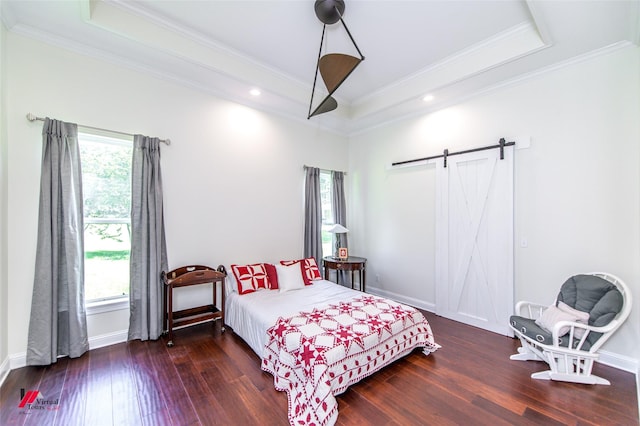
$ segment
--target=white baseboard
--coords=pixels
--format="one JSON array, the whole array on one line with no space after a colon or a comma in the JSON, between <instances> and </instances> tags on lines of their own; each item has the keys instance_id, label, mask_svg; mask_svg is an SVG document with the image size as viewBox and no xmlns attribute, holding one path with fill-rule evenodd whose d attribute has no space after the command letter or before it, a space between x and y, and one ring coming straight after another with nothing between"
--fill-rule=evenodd
<instances>
[{"instance_id":1,"label":"white baseboard","mask_svg":"<svg viewBox=\"0 0 640 426\"><path fill-rule=\"evenodd\" d=\"M421 309L431 312L435 312L435 304L418 299L406 296L391 292L375 287L367 286L367 292L378 296L383 297L402 303Z\"/></svg>"},{"instance_id":2,"label":"white baseboard","mask_svg":"<svg viewBox=\"0 0 640 426\"><path fill-rule=\"evenodd\" d=\"M26 366L26 352L21 353L9 355L9 358L10 370L15 370L13 369L21 368Z\"/></svg>"},{"instance_id":3,"label":"white baseboard","mask_svg":"<svg viewBox=\"0 0 640 426\"><path fill-rule=\"evenodd\" d=\"M640 365L637 359L632 358L607 351L602 350L599 352L600 356L598 362L618 369L636 374L636 378L638 376L638 372L640 368Z\"/></svg>"},{"instance_id":4,"label":"white baseboard","mask_svg":"<svg viewBox=\"0 0 640 426\"><path fill-rule=\"evenodd\" d=\"M89 338L89 350L91 350L127 341L128 334L128 330L122 330L120 331L114 332L96 336ZM26 366L26 352L10 355L8 359L9 369L8 371ZM0 368L0 374L2 374L2 370Z\"/></svg>"},{"instance_id":5,"label":"white baseboard","mask_svg":"<svg viewBox=\"0 0 640 426\"><path fill-rule=\"evenodd\" d=\"M636 374L637 389L638 393L639 409L640 411L640 364L638 360L622 355L606 351L600 351L600 357L598 362L621 370ZM431 312L435 312L435 304L418 299L408 297L378 288L367 286L367 292L376 295L387 298L419 308Z\"/></svg>"},{"instance_id":6,"label":"white baseboard","mask_svg":"<svg viewBox=\"0 0 640 426\"><path fill-rule=\"evenodd\" d=\"M603 350L601 350L599 360L596 361L605 365L635 374L636 380L636 387L638 406L638 412L640 417L640 362L636 359Z\"/></svg>"},{"instance_id":7,"label":"white baseboard","mask_svg":"<svg viewBox=\"0 0 640 426\"><path fill-rule=\"evenodd\" d=\"M0 365L0 386L2 386L10 371L10 362L9 357L6 357Z\"/></svg>"},{"instance_id":8,"label":"white baseboard","mask_svg":"<svg viewBox=\"0 0 640 426\"><path fill-rule=\"evenodd\" d=\"M90 350L112 345L114 344L126 342L128 337L128 330L121 330L119 331L105 334L89 338L89 342Z\"/></svg>"}]
</instances>

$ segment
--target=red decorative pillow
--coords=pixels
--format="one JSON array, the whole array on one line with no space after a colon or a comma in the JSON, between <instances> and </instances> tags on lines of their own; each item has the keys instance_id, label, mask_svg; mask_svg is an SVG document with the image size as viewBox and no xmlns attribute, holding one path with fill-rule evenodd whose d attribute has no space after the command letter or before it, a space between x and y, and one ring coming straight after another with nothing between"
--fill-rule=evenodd
<instances>
[{"instance_id":1,"label":"red decorative pillow","mask_svg":"<svg viewBox=\"0 0 640 426\"><path fill-rule=\"evenodd\" d=\"M312 257L308 258L295 260L284 261L280 261L280 265L288 266L300 262L304 281L306 285L311 285L312 281L322 279L316 260Z\"/></svg>"},{"instance_id":2,"label":"red decorative pillow","mask_svg":"<svg viewBox=\"0 0 640 426\"><path fill-rule=\"evenodd\" d=\"M267 273L270 285L269 289L278 289L279 287L277 272L275 267L273 264L265 263L264 265Z\"/></svg>"},{"instance_id":3,"label":"red decorative pillow","mask_svg":"<svg viewBox=\"0 0 640 426\"><path fill-rule=\"evenodd\" d=\"M271 288L265 264L262 263L256 264L240 266L236 265L231 265L231 268L236 279L238 288L238 293L241 295L250 293L262 288Z\"/></svg>"},{"instance_id":4,"label":"red decorative pillow","mask_svg":"<svg viewBox=\"0 0 640 426\"><path fill-rule=\"evenodd\" d=\"M311 281L323 279L322 278L320 271L315 258L311 257L309 258L303 259L304 263L303 265L303 269L307 278Z\"/></svg>"}]
</instances>

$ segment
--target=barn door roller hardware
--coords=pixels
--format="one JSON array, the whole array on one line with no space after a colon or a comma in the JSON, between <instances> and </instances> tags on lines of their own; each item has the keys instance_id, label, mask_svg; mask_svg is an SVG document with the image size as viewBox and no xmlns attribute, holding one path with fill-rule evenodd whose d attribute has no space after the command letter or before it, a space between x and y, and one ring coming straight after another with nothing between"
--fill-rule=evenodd
<instances>
[{"instance_id":1,"label":"barn door roller hardware","mask_svg":"<svg viewBox=\"0 0 640 426\"><path fill-rule=\"evenodd\" d=\"M455 152L450 153L448 149L444 149L443 154L416 159L397 162L392 163L392 166L397 166L440 158L444 158L444 167L447 168L447 158L451 156L486 150L491 149L500 149L500 159L503 160L504 158L504 148L510 146L515 146L515 141L508 142L503 138L501 138L497 145L493 145Z\"/></svg>"}]
</instances>

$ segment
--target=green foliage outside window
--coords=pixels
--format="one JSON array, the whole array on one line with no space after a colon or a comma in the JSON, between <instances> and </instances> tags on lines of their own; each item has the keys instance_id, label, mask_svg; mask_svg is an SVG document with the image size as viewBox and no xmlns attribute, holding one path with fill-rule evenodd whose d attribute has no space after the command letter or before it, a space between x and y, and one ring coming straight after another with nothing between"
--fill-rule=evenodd
<instances>
[{"instance_id":1,"label":"green foliage outside window","mask_svg":"<svg viewBox=\"0 0 640 426\"><path fill-rule=\"evenodd\" d=\"M128 294L129 286L130 227L131 191L131 170L132 142L105 138L93 135L79 135L83 185L85 236L85 300L92 301L124 296Z\"/></svg>"},{"instance_id":2,"label":"green foliage outside window","mask_svg":"<svg viewBox=\"0 0 640 426\"><path fill-rule=\"evenodd\" d=\"M84 197L84 216L90 218L128 218L130 211L131 175L131 148L115 145L96 143L83 143L81 147L81 154Z\"/></svg>"},{"instance_id":3,"label":"green foliage outside window","mask_svg":"<svg viewBox=\"0 0 640 426\"><path fill-rule=\"evenodd\" d=\"M333 235L325 230L331 225L333 225L332 200L332 183L331 172L323 170L320 173L320 191L322 211L322 232L321 234L322 238L323 256L327 256L332 255L333 249Z\"/></svg>"}]
</instances>

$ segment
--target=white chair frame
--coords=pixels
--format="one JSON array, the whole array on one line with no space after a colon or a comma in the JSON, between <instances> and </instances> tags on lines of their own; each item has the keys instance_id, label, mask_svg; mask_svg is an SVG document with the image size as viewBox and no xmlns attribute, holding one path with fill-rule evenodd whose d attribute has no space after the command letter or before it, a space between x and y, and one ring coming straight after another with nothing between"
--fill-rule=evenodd
<instances>
[{"instance_id":1,"label":"white chair frame","mask_svg":"<svg viewBox=\"0 0 640 426\"><path fill-rule=\"evenodd\" d=\"M596 327L576 322L562 321L556 323L552 331L552 338L553 344L549 345L541 343L525 335L510 324L516 335L520 339L521 345L518 349L518 353L511 356L510 360L534 360L547 362L551 370L534 373L530 376L535 379L554 380L590 384L600 384L609 385L610 381L591 374L593 364L599 357L599 349L622 324L630 314L632 305L632 295L627 285L619 278L611 274L600 272L593 272L585 275L593 275L604 279L615 285L623 296L623 307L615 318L608 325L601 327ZM524 301L516 303L515 311L516 315L535 320L541 316L547 306ZM581 349L588 335L593 332L603 334L587 351ZM564 327L570 327L569 336L569 343L567 347L559 346L560 337L559 330ZM580 338L575 336L576 329L585 329L584 335Z\"/></svg>"}]
</instances>

